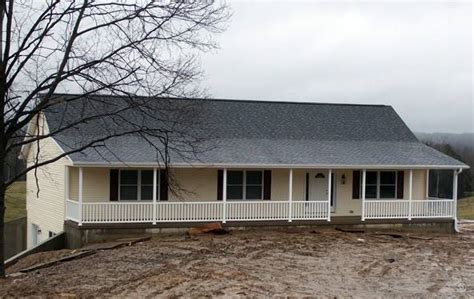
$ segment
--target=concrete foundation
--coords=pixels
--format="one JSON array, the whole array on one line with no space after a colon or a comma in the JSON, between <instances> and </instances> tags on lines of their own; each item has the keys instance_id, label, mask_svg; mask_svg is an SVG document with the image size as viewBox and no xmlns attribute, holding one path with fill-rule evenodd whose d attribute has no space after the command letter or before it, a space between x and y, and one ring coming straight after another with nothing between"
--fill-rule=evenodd
<instances>
[{"instance_id":1,"label":"concrete foundation","mask_svg":"<svg viewBox=\"0 0 474 299\"><path fill-rule=\"evenodd\" d=\"M302 227L310 227L314 228L323 227L336 227L346 229L383 230L387 231L410 232L419 232L454 233L454 219L418 219L409 221L405 220L371 220L361 221L359 217L332 217L331 222L323 221L262 221L240 222L230 222L223 224L223 227L230 229L253 229L258 227L259 230L264 229L286 229ZM204 224L191 222L181 223L160 223L155 225L149 224L85 224L81 226L74 222L70 221L65 221L64 230L66 234L66 246L69 248L78 248L90 243L112 240L140 235L153 234L184 234L188 228L198 226Z\"/></svg>"}]
</instances>

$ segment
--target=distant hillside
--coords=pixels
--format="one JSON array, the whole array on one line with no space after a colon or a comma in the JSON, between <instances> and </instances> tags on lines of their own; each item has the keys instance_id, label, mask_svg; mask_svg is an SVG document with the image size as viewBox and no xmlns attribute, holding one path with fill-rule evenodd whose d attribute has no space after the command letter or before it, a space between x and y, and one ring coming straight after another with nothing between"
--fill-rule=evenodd
<instances>
[{"instance_id":1,"label":"distant hillside","mask_svg":"<svg viewBox=\"0 0 474 299\"><path fill-rule=\"evenodd\" d=\"M415 133L419 140L425 143L433 145L449 145L458 155L462 157L463 161L472 167L474 167L474 133L453 134L451 133Z\"/></svg>"},{"instance_id":2,"label":"distant hillside","mask_svg":"<svg viewBox=\"0 0 474 299\"><path fill-rule=\"evenodd\" d=\"M419 140L423 142L439 144L448 144L452 146L454 150L459 151L464 151L469 150L474 153L474 133L464 133L460 134L446 133L424 133L418 132L420 133L415 133Z\"/></svg>"},{"instance_id":3,"label":"distant hillside","mask_svg":"<svg viewBox=\"0 0 474 299\"><path fill-rule=\"evenodd\" d=\"M474 133L455 134L445 133L415 133L419 140L424 143L469 165L471 168L461 173L459 180L460 184L459 188L460 196L465 196L472 195L474 190Z\"/></svg>"}]
</instances>

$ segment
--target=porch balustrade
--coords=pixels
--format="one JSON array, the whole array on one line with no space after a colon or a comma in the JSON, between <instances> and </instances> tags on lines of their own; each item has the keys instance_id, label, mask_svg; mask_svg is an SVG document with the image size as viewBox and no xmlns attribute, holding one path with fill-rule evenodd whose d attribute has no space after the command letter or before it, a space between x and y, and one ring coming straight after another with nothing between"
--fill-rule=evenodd
<instances>
[{"instance_id":1,"label":"porch balustrade","mask_svg":"<svg viewBox=\"0 0 474 299\"><path fill-rule=\"evenodd\" d=\"M363 204L365 219L401 219L424 218L449 218L454 216L454 200L450 199L437 199L431 198L426 200L365 200Z\"/></svg>"},{"instance_id":2,"label":"porch balustrade","mask_svg":"<svg viewBox=\"0 0 474 299\"><path fill-rule=\"evenodd\" d=\"M66 199L66 219L75 221L81 224L86 223L148 223L171 222L198 222L223 221L226 214L226 221L254 221L287 220L291 219L300 220L328 220L328 201L292 201L292 213L287 201L247 201L207 202L109 202L102 203L92 202L83 202L81 206L78 201ZM82 219L78 216L82 205Z\"/></svg>"},{"instance_id":3,"label":"porch balustrade","mask_svg":"<svg viewBox=\"0 0 474 299\"><path fill-rule=\"evenodd\" d=\"M223 220L225 209L226 221L261 221L284 220L328 220L328 201L292 201L290 206L287 201L252 201L202 202L141 202L108 202L104 203L82 202L82 220L79 211L81 207L78 202L66 199L66 219L81 223L149 223L172 222L200 222L219 221ZM454 201L449 199L435 199L431 198L426 200L366 200L363 204L365 219L402 219L425 218L450 218L454 216Z\"/></svg>"}]
</instances>

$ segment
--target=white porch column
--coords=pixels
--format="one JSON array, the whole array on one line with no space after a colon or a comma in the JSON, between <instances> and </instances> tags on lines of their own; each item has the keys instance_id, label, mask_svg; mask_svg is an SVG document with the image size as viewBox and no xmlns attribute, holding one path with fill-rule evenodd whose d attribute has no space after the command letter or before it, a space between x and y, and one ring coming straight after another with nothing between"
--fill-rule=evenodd
<instances>
[{"instance_id":1,"label":"white porch column","mask_svg":"<svg viewBox=\"0 0 474 299\"><path fill-rule=\"evenodd\" d=\"M292 222L292 204L293 186L293 169L290 169L289 172L289 186L288 184L289 195L288 193L289 199L288 197L289 207L288 222Z\"/></svg>"},{"instance_id":2,"label":"white porch column","mask_svg":"<svg viewBox=\"0 0 474 299\"><path fill-rule=\"evenodd\" d=\"M79 223L77 224L82 225L83 199L83 168L81 167L79 168L78 185L78 195L79 209L78 213Z\"/></svg>"},{"instance_id":3,"label":"white porch column","mask_svg":"<svg viewBox=\"0 0 474 299\"><path fill-rule=\"evenodd\" d=\"M411 220L412 218L412 203L413 179L413 171L411 168L409 171L409 207L408 216L408 220Z\"/></svg>"},{"instance_id":4,"label":"white porch column","mask_svg":"<svg viewBox=\"0 0 474 299\"><path fill-rule=\"evenodd\" d=\"M453 173L453 209L452 213L453 215L453 219L457 220L457 202L458 184L458 175L462 170L462 169L460 170L454 170ZM457 222L456 225L457 227Z\"/></svg>"},{"instance_id":5,"label":"white porch column","mask_svg":"<svg viewBox=\"0 0 474 299\"><path fill-rule=\"evenodd\" d=\"M157 204L156 206L157 200L157 168L153 168L153 225L157 224L156 223L157 213Z\"/></svg>"},{"instance_id":6,"label":"white porch column","mask_svg":"<svg viewBox=\"0 0 474 299\"><path fill-rule=\"evenodd\" d=\"M331 191L332 183L332 169L329 169L328 174L328 207L327 214L328 212L327 221L331 221L331 203L332 189Z\"/></svg>"},{"instance_id":7,"label":"white porch column","mask_svg":"<svg viewBox=\"0 0 474 299\"><path fill-rule=\"evenodd\" d=\"M227 187L226 189L227 183L227 169L223 169L223 178L222 195L223 205L222 218L222 222L225 223L226 223L226 207L227 191Z\"/></svg>"},{"instance_id":8,"label":"white porch column","mask_svg":"<svg viewBox=\"0 0 474 299\"><path fill-rule=\"evenodd\" d=\"M68 212L67 207L68 205L67 200L69 200L70 194L70 170L69 166L65 166L65 170L64 187L64 199L65 203L64 208L64 219L67 220L68 218L67 216Z\"/></svg>"},{"instance_id":9,"label":"white porch column","mask_svg":"<svg viewBox=\"0 0 474 299\"><path fill-rule=\"evenodd\" d=\"M365 206L366 188L366 170L365 168L362 172L362 197L361 195L362 203L361 220L364 221L365 221Z\"/></svg>"}]
</instances>

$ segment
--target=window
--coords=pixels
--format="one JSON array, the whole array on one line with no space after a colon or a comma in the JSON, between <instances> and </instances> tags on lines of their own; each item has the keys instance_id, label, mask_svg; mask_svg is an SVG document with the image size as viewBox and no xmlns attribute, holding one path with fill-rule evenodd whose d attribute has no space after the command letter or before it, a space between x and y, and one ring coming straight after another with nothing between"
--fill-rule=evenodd
<instances>
[{"instance_id":1,"label":"window","mask_svg":"<svg viewBox=\"0 0 474 299\"><path fill-rule=\"evenodd\" d=\"M120 177L119 182L119 196L120 200L153 200L153 170L121 170L119 174Z\"/></svg>"},{"instance_id":2,"label":"window","mask_svg":"<svg viewBox=\"0 0 474 299\"><path fill-rule=\"evenodd\" d=\"M380 176L380 183L379 194L379 198L396 198L396 173L391 171L389 171L379 172Z\"/></svg>"},{"instance_id":3,"label":"window","mask_svg":"<svg viewBox=\"0 0 474 299\"><path fill-rule=\"evenodd\" d=\"M263 198L262 192L263 190L263 171L228 171L227 176L227 199L234 200L259 200Z\"/></svg>"},{"instance_id":4,"label":"window","mask_svg":"<svg viewBox=\"0 0 474 299\"><path fill-rule=\"evenodd\" d=\"M366 171L366 187L365 198L370 199L395 199L397 194L396 195L397 185L397 176L395 171Z\"/></svg>"},{"instance_id":5,"label":"window","mask_svg":"<svg viewBox=\"0 0 474 299\"><path fill-rule=\"evenodd\" d=\"M377 198L377 184L378 180L377 176L377 172L375 172L369 171L371 172L366 172L366 192L365 197L368 198Z\"/></svg>"},{"instance_id":6,"label":"window","mask_svg":"<svg viewBox=\"0 0 474 299\"><path fill-rule=\"evenodd\" d=\"M144 170L146 171L141 171L141 200L153 200L153 171L151 170Z\"/></svg>"},{"instance_id":7,"label":"window","mask_svg":"<svg viewBox=\"0 0 474 299\"><path fill-rule=\"evenodd\" d=\"M429 190L428 191L428 197L432 198L453 199L453 170L429 170L428 183Z\"/></svg>"}]
</instances>

